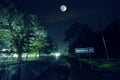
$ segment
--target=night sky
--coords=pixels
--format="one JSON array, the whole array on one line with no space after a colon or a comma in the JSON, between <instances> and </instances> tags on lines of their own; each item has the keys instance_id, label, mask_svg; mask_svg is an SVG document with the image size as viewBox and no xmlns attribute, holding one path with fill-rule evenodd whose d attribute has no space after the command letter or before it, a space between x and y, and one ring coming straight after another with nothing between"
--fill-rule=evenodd
<instances>
[{"instance_id":1,"label":"night sky","mask_svg":"<svg viewBox=\"0 0 120 80\"><path fill-rule=\"evenodd\" d=\"M38 18L39 16L41 26L43 26L48 30L48 34L57 42L60 47L61 48L65 47L65 44L63 43L64 35L64 29L69 28L72 23L77 22L83 23L85 24L89 24L91 28L95 30L95 31L98 30L99 23L99 19L101 19L103 26L105 26L111 22L113 20L117 18L120 19L120 0L14 0L14 2L18 9L23 12L33 14L38 15ZM65 4L67 7L68 8L66 12L61 12L60 10L60 6L63 4Z\"/></svg>"}]
</instances>

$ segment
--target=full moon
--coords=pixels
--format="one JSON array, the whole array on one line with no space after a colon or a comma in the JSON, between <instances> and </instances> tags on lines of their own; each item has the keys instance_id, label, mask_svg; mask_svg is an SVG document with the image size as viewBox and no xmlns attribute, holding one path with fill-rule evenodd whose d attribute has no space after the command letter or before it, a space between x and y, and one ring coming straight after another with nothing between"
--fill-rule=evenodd
<instances>
[{"instance_id":1,"label":"full moon","mask_svg":"<svg viewBox=\"0 0 120 80\"><path fill-rule=\"evenodd\" d=\"M64 12L68 9L67 8L66 5L61 5L60 8L61 11Z\"/></svg>"}]
</instances>

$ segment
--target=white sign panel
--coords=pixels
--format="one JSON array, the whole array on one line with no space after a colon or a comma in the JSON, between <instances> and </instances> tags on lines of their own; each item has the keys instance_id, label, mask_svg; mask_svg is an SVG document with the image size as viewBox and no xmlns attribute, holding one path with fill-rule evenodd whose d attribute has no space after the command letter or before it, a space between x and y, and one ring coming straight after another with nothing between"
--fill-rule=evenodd
<instances>
[{"instance_id":1,"label":"white sign panel","mask_svg":"<svg viewBox=\"0 0 120 80\"><path fill-rule=\"evenodd\" d=\"M86 48L75 48L75 53L81 53L79 54L90 53L94 53L95 52L93 47L88 47Z\"/></svg>"}]
</instances>

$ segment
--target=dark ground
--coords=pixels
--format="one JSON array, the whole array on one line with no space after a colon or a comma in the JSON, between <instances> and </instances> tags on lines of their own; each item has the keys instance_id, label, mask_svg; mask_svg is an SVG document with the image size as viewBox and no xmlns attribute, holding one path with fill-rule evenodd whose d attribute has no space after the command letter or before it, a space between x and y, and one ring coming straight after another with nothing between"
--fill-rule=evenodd
<instances>
[{"instance_id":1,"label":"dark ground","mask_svg":"<svg viewBox=\"0 0 120 80\"><path fill-rule=\"evenodd\" d=\"M119 77L120 72L113 72L105 70L100 70L100 69L98 70L94 65L92 71L90 65L85 63L81 63L82 65L81 67L79 62L75 59L71 58L68 62L69 62L71 66L69 67L65 65L64 64L66 59L65 58L61 58L57 60L52 57L49 57L47 58L45 60L41 61L36 61L24 64L23 66L22 64L22 72L21 79L24 80L120 80L120 75ZM8 75L13 74L11 78L11 80L17 80L17 78L14 78L18 76L15 72L14 74L15 68L12 68L5 72L6 71L2 70L0 71L0 80L6 80L8 79L1 78L4 74L4 77L6 77ZM5 73L8 73L9 71L9 74L6 74L6 76L5 75Z\"/></svg>"}]
</instances>

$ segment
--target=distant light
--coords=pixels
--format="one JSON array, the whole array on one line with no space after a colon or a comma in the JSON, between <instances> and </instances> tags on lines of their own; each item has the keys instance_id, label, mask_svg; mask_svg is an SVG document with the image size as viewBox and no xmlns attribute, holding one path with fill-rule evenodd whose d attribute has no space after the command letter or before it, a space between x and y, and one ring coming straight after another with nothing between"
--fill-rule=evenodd
<instances>
[{"instance_id":1,"label":"distant light","mask_svg":"<svg viewBox=\"0 0 120 80\"><path fill-rule=\"evenodd\" d=\"M57 57L61 56L60 55L60 53L55 53L54 55Z\"/></svg>"},{"instance_id":2,"label":"distant light","mask_svg":"<svg viewBox=\"0 0 120 80\"><path fill-rule=\"evenodd\" d=\"M7 51L7 49L3 48L5 49L2 49L3 52Z\"/></svg>"},{"instance_id":3,"label":"distant light","mask_svg":"<svg viewBox=\"0 0 120 80\"><path fill-rule=\"evenodd\" d=\"M22 56L23 58L27 57L27 53L23 53Z\"/></svg>"},{"instance_id":4,"label":"distant light","mask_svg":"<svg viewBox=\"0 0 120 80\"><path fill-rule=\"evenodd\" d=\"M15 58L18 58L18 54L13 54L14 59Z\"/></svg>"},{"instance_id":5,"label":"distant light","mask_svg":"<svg viewBox=\"0 0 120 80\"><path fill-rule=\"evenodd\" d=\"M37 57L39 57L39 54L37 54Z\"/></svg>"},{"instance_id":6,"label":"distant light","mask_svg":"<svg viewBox=\"0 0 120 80\"><path fill-rule=\"evenodd\" d=\"M67 10L67 6L65 5L61 5L60 8L61 11L64 12Z\"/></svg>"},{"instance_id":7,"label":"distant light","mask_svg":"<svg viewBox=\"0 0 120 80\"><path fill-rule=\"evenodd\" d=\"M27 55L29 56L27 57L31 58L35 58L36 54L37 53L32 53Z\"/></svg>"},{"instance_id":8,"label":"distant light","mask_svg":"<svg viewBox=\"0 0 120 80\"><path fill-rule=\"evenodd\" d=\"M55 57L57 60L61 55L61 53L59 52L54 52L56 53L51 53L51 55Z\"/></svg>"}]
</instances>

